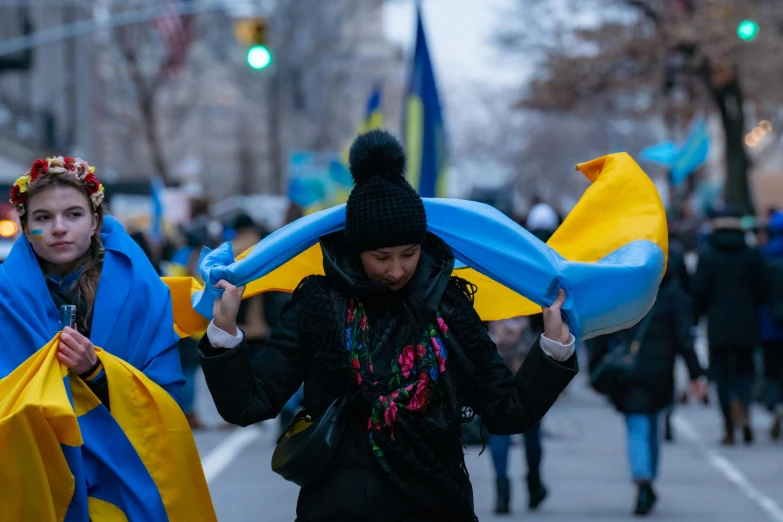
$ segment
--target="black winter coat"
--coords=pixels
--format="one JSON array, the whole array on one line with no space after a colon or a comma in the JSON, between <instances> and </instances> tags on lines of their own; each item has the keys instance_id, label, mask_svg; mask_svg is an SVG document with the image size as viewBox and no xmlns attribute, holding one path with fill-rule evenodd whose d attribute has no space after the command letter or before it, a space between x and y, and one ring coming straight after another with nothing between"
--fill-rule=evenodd
<instances>
[{"instance_id":1,"label":"black winter coat","mask_svg":"<svg viewBox=\"0 0 783 522\"><path fill-rule=\"evenodd\" d=\"M339 394L323 371L316 368L311 347L304 340L302 296L298 290L284 310L265 347L252 353L245 343L231 350L213 349L205 335L200 342L206 379L220 415L228 422L244 426L276 417L285 403L304 381L304 406L315 416L319 416ZM368 438L367 407L363 403L352 411L337 454L323 479L301 490L297 507L297 521L411 521L440 520L438 512L428 512L412 497L407 495L391 482L371 451ZM575 356L564 363L556 362L544 354L537 342L519 372L513 376L498 353L479 317L471 308L474 334L459 339L461 343L470 342L490 354L484 367L478 369L482 376L480 387L463 390L468 404L483 420L491 433L517 433L526 431L540 420L578 371ZM439 239L429 236L412 284L424 303L437 304L450 281L453 259L449 250ZM326 278L336 278L351 287L365 277L345 252L340 233L321 240ZM390 365L396 349L389 347L374 354L375 366ZM382 314L369 315L370 332L382 330L387 323ZM459 449L452 457L462 463L463 455ZM459 437L460 429L457 421L454 436ZM320 284L318 278L305 284ZM447 362L447 372L452 371Z\"/></svg>"},{"instance_id":2,"label":"black winter coat","mask_svg":"<svg viewBox=\"0 0 783 522\"><path fill-rule=\"evenodd\" d=\"M675 270L667 273L660 287L655 305L649 313L652 317L642 339L636 362L635 371L631 378L631 383L611 399L618 411L627 414L646 414L658 412L672 403L674 391L674 379L673 375L676 355L682 356L688 368L691 379L696 379L703 373L693 346L693 337L691 333L691 311L689 297L682 289L678 272ZM594 361L606 353L615 343L622 342L627 346L637 336L639 329L644 327L645 319L632 328L603 337L591 357ZM675 269L670 261L669 267Z\"/></svg>"},{"instance_id":3,"label":"black winter coat","mask_svg":"<svg viewBox=\"0 0 783 522\"><path fill-rule=\"evenodd\" d=\"M706 246L700 254L697 270L692 282L692 290L694 302L694 314L697 320L703 315L708 315L708 338L711 355L719 357L732 353L748 352L754 349L758 336L758 313L766 298L766 270L764 260L759 251L746 245L743 230L719 229L709 235Z\"/></svg>"}]
</instances>

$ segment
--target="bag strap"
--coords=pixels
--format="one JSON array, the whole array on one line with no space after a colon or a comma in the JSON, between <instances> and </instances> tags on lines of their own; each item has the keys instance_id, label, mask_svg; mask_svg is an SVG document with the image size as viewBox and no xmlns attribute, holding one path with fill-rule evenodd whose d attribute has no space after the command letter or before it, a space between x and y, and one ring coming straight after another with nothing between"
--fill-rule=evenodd
<instances>
[{"instance_id":1,"label":"bag strap","mask_svg":"<svg viewBox=\"0 0 783 522\"><path fill-rule=\"evenodd\" d=\"M640 348L642 342L652 321L654 313L651 308L640 324L632 341L630 347L631 352L635 354Z\"/></svg>"}]
</instances>

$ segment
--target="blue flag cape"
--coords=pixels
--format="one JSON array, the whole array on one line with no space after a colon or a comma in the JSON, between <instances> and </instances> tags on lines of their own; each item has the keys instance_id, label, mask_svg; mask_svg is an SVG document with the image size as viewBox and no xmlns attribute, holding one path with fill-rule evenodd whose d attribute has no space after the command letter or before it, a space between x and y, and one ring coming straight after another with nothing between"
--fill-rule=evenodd
<instances>
[{"instance_id":1,"label":"blue flag cape","mask_svg":"<svg viewBox=\"0 0 783 522\"><path fill-rule=\"evenodd\" d=\"M44 275L27 238L20 236L0 271L0 347L0 382L10 395L0 398L0 408L7 417L0 416L0 428L11 429L5 436L23 437L17 445L33 466L35 444L48 456L40 465L9 479L24 482L19 486L39 488L39 506L18 505L19 499L5 498L3 509L31 511L50 509L65 514L64 521L85 521L106 512L120 512L130 520L166 520L180 488L194 489L201 486L208 502L205 480L189 469L195 483L173 484L162 459L170 463L181 457L184 469L192 463L201 471L193 440L180 438L189 432L182 411L170 397L177 399L184 381L177 349L178 336L173 329L170 293L142 252L115 219L106 216L101 235L106 252L96 298L90 341L130 364L133 369L99 351L109 382L112 410L110 414L80 380L72 378L55 359L59 315L45 283ZM65 464L52 481L40 477L41 468L62 459ZM5 453L3 458L17 474L24 464L14 465L15 453ZM49 428L39 420L20 430L25 421L21 414L32 419L48 419ZM60 441L61 455L51 453L52 436ZM149 438L149 429L156 430L154 440ZM72 408L63 410L62 400ZM47 484L53 497L46 496ZM19 401L28 408L19 410ZM69 425L75 419L79 427ZM160 483L170 486L161 490ZM137 368L144 376L134 374Z\"/></svg>"},{"instance_id":2,"label":"blue flag cape","mask_svg":"<svg viewBox=\"0 0 783 522\"><path fill-rule=\"evenodd\" d=\"M101 236L105 250L105 257L96 297L90 338L93 343L134 366L178 400L184 381L177 349L178 336L173 329L171 300L167 286L161 281L141 249L130 237L115 218L106 216ZM0 355L0 378L4 377L51 340L58 333L59 313L48 290L43 273L27 238L23 235L18 238L7 259L0 267L0 346L4 347Z\"/></svg>"},{"instance_id":3,"label":"blue flag cape","mask_svg":"<svg viewBox=\"0 0 783 522\"><path fill-rule=\"evenodd\" d=\"M665 268L667 251L667 230L664 210L654 185L627 154L614 154L578 166L593 184L546 245L499 211L487 205L471 201L424 198L428 230L449 244L456 259L454 273L478 285L476 308L483 320L494 320L539 312L556 300L559 287L567 292L563 310L571 331L577 339L585 339L632 326L646 314L654 303ZM292 289L304 275L324 272L318 265L322 259L317 249L319 238L345 228L345 204L300 219L265 238L240 260L235 260L229 243L202 253L199 268L205 283L203 290L192 291L191 302L193 309L206 319L211 318L214 300L223 292L214 286L223 278L236 286L247 285L245 295L273 289Z\"/></svg>"}]
</instances>

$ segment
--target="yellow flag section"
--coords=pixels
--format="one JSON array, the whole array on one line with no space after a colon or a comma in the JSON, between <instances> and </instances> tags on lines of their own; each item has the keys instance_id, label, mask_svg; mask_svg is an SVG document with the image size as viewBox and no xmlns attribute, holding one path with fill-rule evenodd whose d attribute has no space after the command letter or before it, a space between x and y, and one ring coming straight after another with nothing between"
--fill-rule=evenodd
<instances>
[{"instance_id":1,"label":"yellow flag section","mask_svg":"<svg viewBox=\"0 0 783 522\"><path fill-rule=\"evenodd\" d=\"M576 169L592 182L582 197L546 244L568 261L585 262L595 262L623 246L637 240L648 240L658 245L668 260L668 233L665 217L665 211L656 187L644 172L627 153L616 153L577 165ZM479 290L475 296L475 308L485 321L502 319L522 315L532 315L541 312L541 306L536 304L470 268L454 270L458 275L475 284Z\"/></svg>"},{"instance_id":2,"label":"yellow flag section","mask_svg":"<svg viewBox=\"0 0 783 522\"><path fill-rule=\"evenodd\" d=\"M118 522L127 520L214 521L216 517L193 437L181 409L165 391L127 363L98 348L97 353L105 369L112 411L108 411L82 380L72 376L56 357L59 335L0 381L0 520L17 522L72 521Z\"/></svg>"},{"instance_id":3,"label":"yellow flag section","mask_svg":"<svg viewBox=\"0 0 783 522\"><path fill-rule=\"evenodd\" d=\"M655 186L644 172L627 153L616 153L575 166L591 183L575 207L547 243L555 251L569 261L582 262L596 262L621 247L636 240L648 240L656 244L668 255L668 234L663 206ZM540 313L541 307L485 275L471 268L458 268L453 272L476 285L475 308L484 321ZM273 290L291 292L306 275L323 274L322 254L318 243L270 273L248 284L245 293L246 297ZM191 295L204 287L189 278L163 278L171 289L176 327L182 336L205 331L208 323L191 308ZM236 259L242 259L249 252L245 252Z\"/></svg>"}]
</instances>

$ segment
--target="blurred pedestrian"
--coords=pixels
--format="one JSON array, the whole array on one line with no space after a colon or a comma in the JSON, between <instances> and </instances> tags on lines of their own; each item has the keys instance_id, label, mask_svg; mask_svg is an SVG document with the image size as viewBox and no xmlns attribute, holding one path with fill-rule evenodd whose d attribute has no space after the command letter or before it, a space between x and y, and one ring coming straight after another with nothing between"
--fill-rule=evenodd
<instances>
[{"instance_id":1,"label":"blurred pedestrian","mask_svg":"<svg viewBox=\"0 0 783 522\"><path fill-rule=\"evenodd\" d=\"M725 432L721 444L734 445L735 428L741 428L745 443L753 442L749 408L755 371L754 352L759 337L757 316L766 299L765 264L761 252L748 246L741 220L743 213L737 209L727 208L716 214L711 223L713 231L708 235L699 257L696 273L693 278L694 315L697 319L706 314L708 323L707 335L709 344L709 368L711 377L716 383Z\"/></svg>"},{"instance_id":2,"label":"blurred pedestrian","mask_svg":"<svg viewBox=\"0 0 783 522\"><path fill-rule=\"evenodd\" d=\"M525 342L537 337L542 332L531 332L529 328L529 319L520 317L501 321L490 322L490 336L497 346L498 352L514 374L518 371L527 355L529 345ZM537 509L547 496L548 492L541 478L540 468L543 455L541 440L541 420L523 434L527 472L525 477L528 493L528 507L532 510ZM496 478L495 482L496 500L495 514L504 514L511 512L511 482L508 476L508 466L509 452L512 442L510 435L489 434L489 442Z\"/></svg>"},{"instance_id":3,"label":"blurred pedestrian","mask_svg":"<svg viewBox=\"0 0 783 522\"><path fill-rule=\"evenodd\" d=\"M196 402L196 376L202 362L197 349L198 341L203 334L188 337L181 338L178 343L178 347L182 369L185 377L185 383L182 393L182 407L191 429L198 430L206 427L197 414L195 406ZM198 270L198 262L200 251L209 241L204 232L197 228L189 230L185 234L186 244L172 255L172 260L168 267L168 276L192 277L200 281L200 274Z\"/></svg>"},{"instance_id":4,"label":"blurred pedestrian","mask_svg":"<svg viewBox=\"0 0 783 522\"><path fill-rule=\"evenodd\" d=\"M627 433L628 455L632 478L637 487L637 496L634 515L648 515L658 498L652 484L657 480L661 450L659 430L661 412L670 408L674 398L674 368L676 356L680 355L687 365L691 380L691 392L699 399L707 393L707 383L693 347L691 320L692 316L689 297L683 290L671 257L668 269L662 281L655 304L645 318L634 327L604 337L606 342L599 344L604 351L592 354L599 361L606 357L612 357L617 350L633 355L632 370L609 396L618 411L624 415Z\"/></svg>"},{"instance_id":5,"label":"blurred pedestrian","mask_svg":"<svg viewBox=\"0 0 783 522\"><path fill-rule=\"evenodd\" d=\"M770 431L770 435L773 440L778 440L781 436L781 426L783 422L783 212L776 212L771 215L767 231L768 239L762 250L768 269L769 291L769 299L760 312L761 330L761 343L763 352L765 388L767 392L766 397L769 406L773 413L773 421Z\"/></svg>"},{"instance_id":6,"label":"blurred pedestrian","mask_svg":"<svg viewBox=\"0 0 783 522\"><path fill-rule=\"evenodd\" d=\"M264 312L264 299L262 295L257 295L242 300L237 317L238 326L243 330L247 342L253 349L260 348L270 332L270 326L266 319ZM241 213L236 216L232 225L235 235L231 241L232 248L235 256L242 253L256 245L261 239L261 231L250 216L245 213Z\"/></svg>"}]
</instances>

